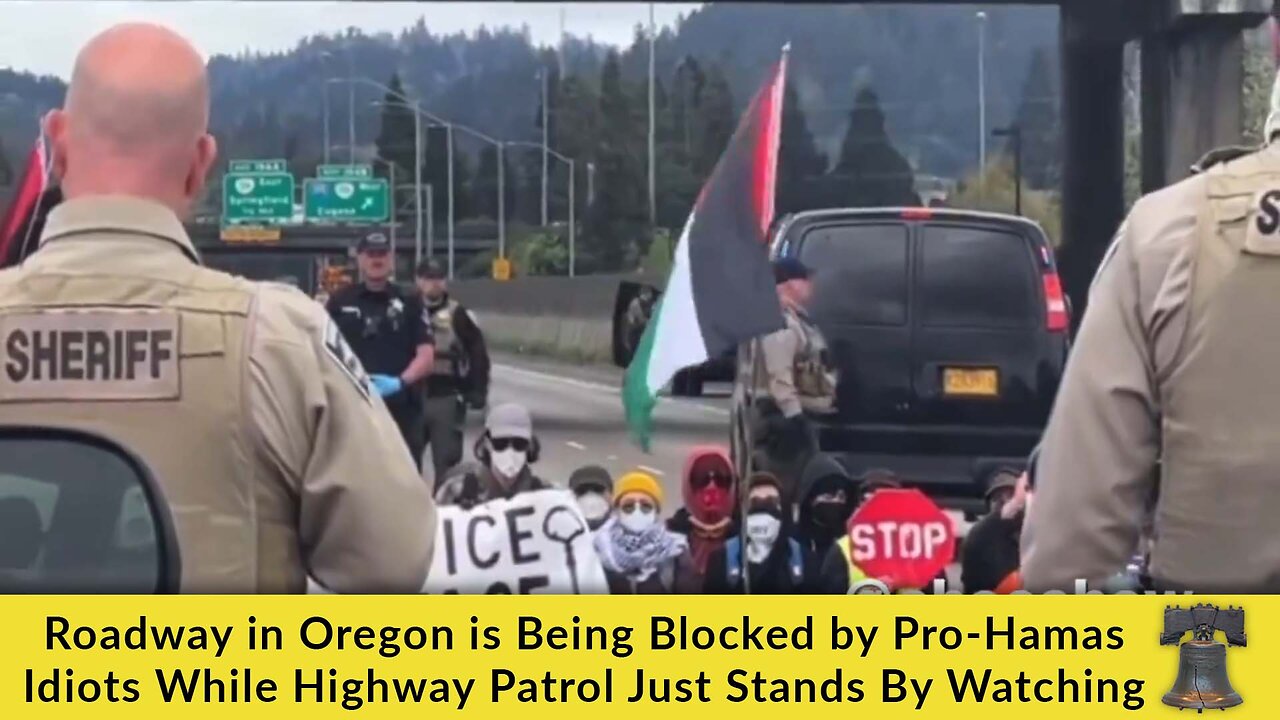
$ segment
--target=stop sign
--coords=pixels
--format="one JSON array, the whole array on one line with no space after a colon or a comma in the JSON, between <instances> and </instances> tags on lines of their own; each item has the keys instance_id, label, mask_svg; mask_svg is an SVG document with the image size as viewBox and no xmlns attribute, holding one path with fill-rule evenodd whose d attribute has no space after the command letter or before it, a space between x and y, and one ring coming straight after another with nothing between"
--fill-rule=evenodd
<instances>
[{"instance_id":1,"label":"stop sign","mask_svg":"<svg viewBox=\"0 0 1280 720\"><path fill-rule=\"evenodd\" d=\"M923 493L915 489L883 489L874 493L852 516L848 524L853 562L870 577L886 581L892 589L925 587L953 560L955 549L955 530L951 519Z\"/></svg>"}]
</instances>

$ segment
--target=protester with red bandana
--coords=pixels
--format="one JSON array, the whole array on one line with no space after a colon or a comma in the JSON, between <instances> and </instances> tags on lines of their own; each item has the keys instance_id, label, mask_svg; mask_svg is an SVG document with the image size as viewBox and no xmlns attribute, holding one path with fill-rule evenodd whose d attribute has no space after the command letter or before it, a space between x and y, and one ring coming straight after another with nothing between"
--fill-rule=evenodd
<instances>
[{"instance_id":1,"label":"protester with red bandana","mask_svg":"<svg viewBox=\"0 0 1280 720\"><path fill-rule=\"evenodd\" d=\"M727 450L720 446L702 446L693 448L686 460L683 478L683 494L684 506L668 522L668 528L687 537L695 571L700 582L704 582L710 556L723 547L726 541L735 531L733 520L736 497L736 479Z\"/></svg>"}]
</instances>

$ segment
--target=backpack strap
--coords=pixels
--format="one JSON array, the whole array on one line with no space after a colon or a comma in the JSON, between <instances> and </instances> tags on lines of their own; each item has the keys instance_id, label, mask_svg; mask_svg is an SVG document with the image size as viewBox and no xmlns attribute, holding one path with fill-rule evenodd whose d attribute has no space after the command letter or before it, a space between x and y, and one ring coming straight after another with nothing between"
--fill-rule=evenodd
<instances>
[{"instance_id":1,"label":"backpack strap","mask_svg":"<svg viewBox=\"0 0 1280 720\"><path fill-rule=\"evenodd\" d=\"M792 538L788 540L789 544L789 562L793 583L796 585L802 584L804 577L804 566L803 549L799 542Z\"/></svg>"},{"instance_id":2,"label":"backpack strap","mask_svg":"<svg viewBox=\"0 0 1280 720\"><path fill-rule=\"evenodd\" d=\"M739 538L735 536L725 542L726 574L730 586L735 585L741 577L742 572L741 561L741 542Z\"/></svg>"}]
</instances>

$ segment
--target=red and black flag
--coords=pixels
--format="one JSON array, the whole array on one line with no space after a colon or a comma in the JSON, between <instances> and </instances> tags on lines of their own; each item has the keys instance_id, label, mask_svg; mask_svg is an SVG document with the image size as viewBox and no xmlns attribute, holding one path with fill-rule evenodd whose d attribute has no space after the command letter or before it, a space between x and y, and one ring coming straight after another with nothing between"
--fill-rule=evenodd
<instances>
[{"instance_id":1,"label":"red and black flag","mask_svg":"<svg viewBox=\"0 0 1280 720\"><path fill-rule=\"evenodd\" d=\"M735 132L698 197L679 240L667 286L626 373L623 396L628 423L642 446L647 448L657 394L679 370L721 356L743 342L785 327L768 256L767 241L775 210L774 198L787 60L786 48L747 108Z\"/></svg>"},{"instance_id":2,"label":"red and black flag","mask_svg":"<svg viewBox=\"0 0 1280 720\"><path fill-rule=\"evenodd\" d=\"M37 247L47 213L61 200L60 189L49 186L49 164L43 140L37 139L35 148L31 151L25 168L8 206L0 220L0 268L8 267L19 263Z\"/></svg>"}]
</instances>

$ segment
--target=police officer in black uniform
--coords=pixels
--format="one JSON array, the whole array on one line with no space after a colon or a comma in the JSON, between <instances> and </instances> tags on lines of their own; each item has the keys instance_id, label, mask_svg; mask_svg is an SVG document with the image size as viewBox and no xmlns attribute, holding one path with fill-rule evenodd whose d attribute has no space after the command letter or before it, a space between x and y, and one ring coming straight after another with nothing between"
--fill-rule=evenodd
<instances>
[{"instance_id":1,"label":"police officer in black uniform","mask_svg":"<svg viewBox=\"0 0 1280 720\"><path fill-rule=\"evenodd\" d=\"M434 362L434 342L430 317L417 292L392 283L393 260L388 239L382 232L368 234L357 244L357 251L362 280L333 293L327 304L327 309L372 380L396 422L417 466L421 469L424 437L422 396L420 381L430 373Z\"/></svg>"},{"instance_id":2,"label":"police officer in black uniform","mask_svg":"<svg viewBox=\"0 0 1280 720\"><path fill-rule=\"evenodd\" d=\"M470 312L448 293L447 274L438 261L427 257L417 268L417 285L432 321L436 352L434 365L425 382L425 408L426 442L431 448L436 487L440 487L447 470L461 461L463 452L463 429L467 405L478 411L486 406L490 371L490 362L483 335Z\"/></svg>"}]
</instances>

